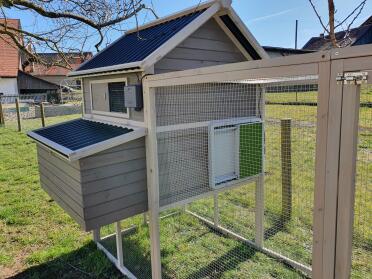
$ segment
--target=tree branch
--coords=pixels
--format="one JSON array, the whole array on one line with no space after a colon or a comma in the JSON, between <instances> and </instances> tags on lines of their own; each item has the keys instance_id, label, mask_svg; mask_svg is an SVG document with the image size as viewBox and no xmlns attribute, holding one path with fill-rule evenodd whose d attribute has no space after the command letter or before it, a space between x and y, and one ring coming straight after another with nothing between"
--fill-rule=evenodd
<instances>
[{"instance_id":1,"label":"tree branch","mask_svg":"<svg viewBox=\"0 0 372 279\"><path fill-rule=\"evenodd\" d=\"M309 0L310 5L311 3L312 8L319 20L319 21L322 26L325 32L326 31L329 35L329 30L325 25L323 22L323 21L315 6L315 5L312 0Z\"/></svg>"}]
</instances>

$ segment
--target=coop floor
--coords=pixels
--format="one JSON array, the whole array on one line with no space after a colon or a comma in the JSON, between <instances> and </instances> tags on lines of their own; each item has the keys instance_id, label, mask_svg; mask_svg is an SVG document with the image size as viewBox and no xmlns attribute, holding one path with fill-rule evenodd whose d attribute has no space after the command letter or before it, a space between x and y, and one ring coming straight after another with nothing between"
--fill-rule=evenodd
<instances>
[{"instance_id":1,"label":"coop floor","mask_svg":"<svg viewBox=\"0 0 372 279\"><path fill-rule=\"evenodd\" d=\"M176 214L161 220L161 246L163 278L285 278L306 278L303 274L239 241L220 234L188 213L180 212ZM123 243L124 265L138 278L151 278L150 253L150 246L147 226L142 225L123 234ZM115 235L101 241L101 244L116 257L116 246Z\"/></svg>"}]
</instances>

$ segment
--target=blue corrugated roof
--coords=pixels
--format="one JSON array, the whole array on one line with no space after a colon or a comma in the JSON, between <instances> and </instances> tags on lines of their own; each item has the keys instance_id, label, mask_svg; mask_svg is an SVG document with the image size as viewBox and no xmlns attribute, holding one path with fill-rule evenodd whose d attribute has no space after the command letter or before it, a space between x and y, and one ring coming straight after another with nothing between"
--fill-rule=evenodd
<instances>
[{"instance_id":1,"label":"blue corrugated roof","mask_svg":"<svg viewBox=\"0 0 372 279\"><path fill-rule=\"evenodd\" d=\"M82 119L78 119L33 131L37 135L42 137L65 148L75 151L94 144L120 136L133 131L133 129L129 129L125 127L120 127L102 123ZM52 145L48 147L54 149ZM44 142L41 143L48 145ZM34 138L32 135L29 136Z\"/></svg>"},{"instance_id":2,"label":"blue corrugated roof","mask_svg":"<svg viewBox=\"0 0 372 279\"><path fill-rule=\"evenodd\" d=\"M87 62L75 71L79 71L128 63L141 61L157 49L172 37L184 27L200 15L205 10L201 10L154 26L126 35L121 38Z\"/></svg>"}]
</instances>

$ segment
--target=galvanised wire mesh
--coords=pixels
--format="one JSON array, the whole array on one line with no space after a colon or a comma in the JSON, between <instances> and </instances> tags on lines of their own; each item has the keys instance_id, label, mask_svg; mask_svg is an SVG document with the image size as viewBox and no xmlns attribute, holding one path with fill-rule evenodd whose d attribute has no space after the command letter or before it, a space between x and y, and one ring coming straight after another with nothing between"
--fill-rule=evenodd
<instances>
[{"instance_id":1,"label":"galvanised wire mesh","mask_svg":"<svg viewBox=\"0 0 372 279\"><path fill-rule=\"evenodd\" d=\"M354 220L353 241L352 264L351 278L372 278L372 233L371 226L372 220L371 216L372 206L372 85L361 85L359 120L358 141L357 157L356 178L355 195Z\"/></svg>"},{"instance_id":2,"label":"galvanised wire mesh","mask_svg":"<svg viewBox=\"0 0 372 279\"><path fill-rule=\"evenodd\" d=\"M139 279L144 278L151 278L151 266L150 243L149 231L146 214L140 214L120 221L120 225L122 233L122 238L123 264L133 275ZM117 258L116 225L117 224L112 224L103 227L100 229L101 237L100 244L116 258Z\"/></svg>"},{"instance_id":3,"label":"galvanised wire mesh","mask_svg":"<svg viewBox=\"0 0 372 279\"><path fill-rule=\"evenodd\" d=\"M316 77L295 77L286 79L252 80L172 86L156 88L156 102L160 203L163 208L174 208L179 213L161 220L160 228L163 277L168 278L268 278L272 276L282 278L301 278L306 276L301 272L291 268L281 260L275 259L262 252L262 245L267 248L302 264L311 266L313 192L314 188L315 144L317 91Z\"/></svg>"},{"instance_id":4,"label":"galvanised wire mesh","mask_svg":"<svg viewBox=\"0 0 372 279\"><path fill-rule=\"evenodd\" d=\"M266 105L265 124L266 140L265 145L266 149L265 168L265 225L264 246L289 258L307 266L311 266L312 254L312 236L314 189L317 104L317 86L315 77L293 82L269 85L265 97Z\"/></svg>"}]
</instances>

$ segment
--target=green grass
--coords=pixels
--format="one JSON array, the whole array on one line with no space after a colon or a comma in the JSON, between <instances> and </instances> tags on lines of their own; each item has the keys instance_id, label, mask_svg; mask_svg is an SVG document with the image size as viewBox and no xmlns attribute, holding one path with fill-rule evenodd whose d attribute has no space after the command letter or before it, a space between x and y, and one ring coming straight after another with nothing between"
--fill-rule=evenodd
<instances>
[{"instance_id":1,"label":"green grass","mask_svg":"<svg viewBox=\"0 0 372 279\"><path fill-rule=\"evenodd\" d=\"M20 278L121 278L122 276L94 245L89 234L82 232L74 221L44 193L39 184L35 145L24 133L17 133L15 123L8 122L7 127L0 130L0 278L15 274ZM266 116L270 121L266 124L265 195L265 246L286 256L308 265L311 265L312 233L312 213L314 170L316 107L308 106L267 105ZM181 213L161 220L161 243L164 278L191 277L202 278L303 278L302 274L277 261L243 245L239 242L218 234L189 215ZM358 159L358 168L353 255L353 278L366 278L371 272L372 252L371 254L372 238L370 226L371 194L367 187L371 182L372 166L371 161L372 140L371 131L367 129L360 132ZM254 219L255 193L253 183L220 195L220 220L221 224L249 239L254 239ZM292 129L293 209L291 221L285 224L281 223L281 174L280 151L280 128L277 120L291 116L295 124ZM133 224L138 224L138 230L125 236L123 241L124 251L131 251L124 257L124 262L141 278L146 278L150 271L149 235L147 226L141 226L142 216L122 221L123 227L129 227ZM208 198L189 204L189 209L211 219L213 215L212 199ZM371 109L361 108L361 127L370 128L372 119ZM26 130L40 127L40 119L23 121ZM78 117L74 116L47 118L47 125ZM104 244L115 253L113 239L108 239ZM113 232L113 226L108 226L103 230L104 234Z\"/></svg>"},{"instance_id":2,"label":"green grass","mask_svg":"<svg viewBox=\"0 0 372 279\"><path fill-rule=\"evenodd\" d=\"M266 101L273 102L317 102L317 92L313 91L306 91L304 92L298 92L297 94L294 92L284 92L266 93ZM361 103L372 103L372 90L370 90L367 86L363 86L361 90Z\"/></svg>"}]
</instances>

